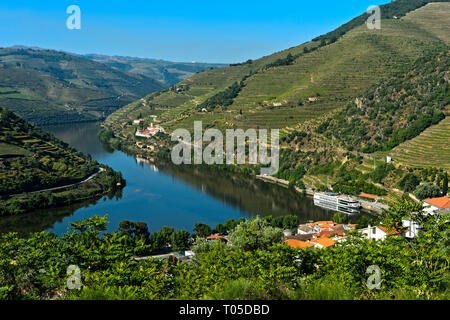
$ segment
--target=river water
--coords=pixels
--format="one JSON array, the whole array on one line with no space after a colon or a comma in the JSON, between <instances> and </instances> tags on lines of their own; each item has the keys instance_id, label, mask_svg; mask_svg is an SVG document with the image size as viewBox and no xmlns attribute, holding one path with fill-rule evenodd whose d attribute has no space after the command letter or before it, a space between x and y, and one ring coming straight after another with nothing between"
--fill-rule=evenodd
<instances>
[{"instance_id":1,"label":"river water","mask_svg":"<svg viewBox=\"0 0 450 320\"><path fill-rule=\"evenodd\" d=\"M244 176L237 175L210 168L177 166L170 164L158 167L137 160L133 157L117 150L109 150L101 144L97 137L97 126L94 122L43 128L84 153L122 173L127 182L126 187L117 195L111 198L105 197L100 199L76 204L69 207L48 209L0 219L0 232L15 231L24 234L37 231L48 230L60 235L66 231L69 223L90 216L108 214L109 220L108 231L116 230L122 220L143 221L147 223L150 231L155 231L164 226L171 226L177 229L184 229L191 232L196 222L206 223L214 228L217 223L222 223L229 219L247 218L256 215L264 216L268 215L277 216L289 214L296 214L302 223L311 220L329 220L334 212L314 206L312 199L289 189Z\"/></svg>"}]
</instances>

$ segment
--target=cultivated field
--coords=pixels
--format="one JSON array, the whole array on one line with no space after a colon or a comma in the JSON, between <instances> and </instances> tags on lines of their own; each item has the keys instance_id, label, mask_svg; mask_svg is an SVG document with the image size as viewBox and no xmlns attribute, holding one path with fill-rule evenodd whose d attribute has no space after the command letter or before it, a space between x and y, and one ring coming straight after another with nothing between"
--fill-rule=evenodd
<instances>
[{"instance_id":1,"label":"cultivated field","mask_svg":"<svg viewBox=\"0 0 450 320\"><path fill-rule=\"evenodd\" d=\"M395 160L413 167L433 167L444 168L450 171L450 117L448 116L438 124L431 127L415 138L400 145L392 150L392 155Z\"/></svg>"}]
</instances>

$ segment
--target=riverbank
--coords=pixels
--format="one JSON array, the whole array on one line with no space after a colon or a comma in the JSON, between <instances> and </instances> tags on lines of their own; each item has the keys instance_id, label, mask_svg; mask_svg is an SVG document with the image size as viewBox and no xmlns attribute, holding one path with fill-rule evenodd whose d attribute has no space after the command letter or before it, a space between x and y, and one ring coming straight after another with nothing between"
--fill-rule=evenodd
<instances>
[{"instance_id":1,"label":"riverbank","mask_svg":"<svg viewBox=\"0 0 450 320\"><path fill-rule=\"evenodd\" d=\"M108 195L112 195L123 188L126 183L121 174L108 167L101 168L95 173L82 181L73 184L40 190L27 193L16 194L5 199L0 200L0 217L28 213L40 209L63 207L88 200L97 200L103 196Z\"/></svg>"},{"instance_id":2,"label":"riverbank","mask_svg":"<svg viewBox=\"0 0 450 320\"><path fill-rule=\"evenodd\" d=\"M164 145L159 145L158 148L143 148L138 146L135 141L131 142L123 136L119 138L113 138L121 141L121 143L117 144L117 140L114 140L114 145L110 146L118 149L126 153L145 160L150 161L150 163L157 163L159 151L163 148L167 149L168 147ZM387 206L380 203L373 203L362 199L358 199L360 202L363 209L371 213L377 214L381 214L383 210L388 208ZM269 183L275 184L287 188L290 186L289 181L271 176L252 174L257 179ZM295 191L300 194L306 195L312 197L315 193L313 189L306 187L306 189L301 189L296 186L294 186ZM103 128L107 130L109 128L103 124ZM152 141L152 145L155 145L155 141ZM108 141L103 141L104 143L108 143Z\"/></svg>"},{"instance_id":3,"label":"riverbank","mask_svg":"<svg viewBox=\"0 0 450 320\"><path fill-rule=\"evenodd\" d=\"M8 195L6 197L8 198L25 194L29 194L53 191L63 191L75 186L85 183L92 179L96 176L101 172L105 170L104 168L100 167L96 170L96 172L90 175L86 178L81 181L60 186L53 187L49 188L45 188L40 190L36 190L29 192L25 192Z\"/></svg>"},{"instance_id":4,"label":"riverbank","mask_svg":"<svg viewBox=\"0 0 450 320\"><path fill-rule=\"evenodd\" d=\"M381 214L383 210L388 208L388 206L378 203L371 202L358 198L358 201L360 201L361 205L364 210L372 212L372 213ZM289 188L289 181L271 176L257 175L256 178L265 182L277 184L284 187ZM293 187L298 193L305 194L309 196L314 196L315 192L311 188L301 189L297 187Z\"/></svg>"}]
</instances>

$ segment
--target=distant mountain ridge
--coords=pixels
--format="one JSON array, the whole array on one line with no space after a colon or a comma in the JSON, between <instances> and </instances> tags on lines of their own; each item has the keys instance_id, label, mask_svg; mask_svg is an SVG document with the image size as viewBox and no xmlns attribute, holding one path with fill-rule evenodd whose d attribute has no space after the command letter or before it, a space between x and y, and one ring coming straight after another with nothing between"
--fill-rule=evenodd
<instances>
[{"instance_id":1,"label":"distant mountain ridge","mask_svg":"<svg viewBox=\"0 0 450 320\"><path fill-rule=\"evenodd\" d=\"M108 67L100 63L63 52L51 50L20 48L1 48L0 53L0 105L15 112L29 121L39 124L52 124L102 119L120 107L150 92L165 88L161 83L153 79L140 75L122 72Z\"/></svg>"},{"instance_id":2,"label":"distant mountain ridge","mask_svg":"<svg viewBox=\"0 0 450 320\"><path fill-rule=\"evenodd\" d=\"M148 59L124 57L112 57L101 55L90 55L86 56L36 47L16 46L9 48L0 48L0 105L9 109L29 121L41 125L56 124L86 121L95 121L103 119L119 108L148 94L165 88L190 76L196 72L216 67L214 64L200 64L178 63Z\"/></svg>"},{"instance_id":3,"label":"distant mountain ridge","mask_svg":"<svg viewBox=\"0 0 450 320\"><path fill-rule=\"evenodd\" d=\"M110 56L98 54L87 54L82 56L98 62L99 62L118 70L125 72L129 72L146 76L157 80L161 82L166 86L170 86L182 81L198 72L214 68L212 69L228 66L227 64L192 62L172 62L159 59L143 58L124 56Z\"/></svg>"}]
</instances>

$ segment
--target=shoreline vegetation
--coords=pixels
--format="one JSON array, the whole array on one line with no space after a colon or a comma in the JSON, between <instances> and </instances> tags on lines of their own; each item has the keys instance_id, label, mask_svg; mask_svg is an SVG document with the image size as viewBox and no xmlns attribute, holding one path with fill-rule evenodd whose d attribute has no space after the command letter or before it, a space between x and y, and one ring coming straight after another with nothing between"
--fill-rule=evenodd
<instances>
[{"instance_id":1,"label":"shoreline vegetation","mask_svg":"<svg viewBox=\"0 0 450 320\"><path fill-rule=\"evenodd\" d=\"M82 183L64 187L64 191L36 191L28 193L24 192L10 197L5 195L0 201L0 217L27 213L31 213L36 210L62 207L89 200L97 200L105 196L111 197L117 194L126 184L126 180L122 178L121 174L106 166L102 171L99 171L97 175L88 181Z\"/></svg>"}]
</instances>

